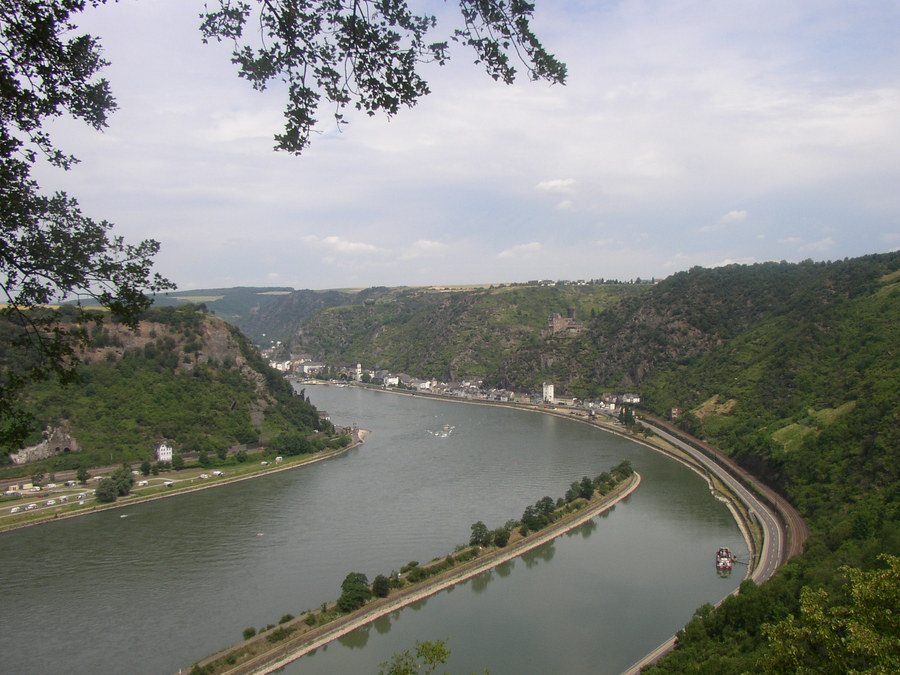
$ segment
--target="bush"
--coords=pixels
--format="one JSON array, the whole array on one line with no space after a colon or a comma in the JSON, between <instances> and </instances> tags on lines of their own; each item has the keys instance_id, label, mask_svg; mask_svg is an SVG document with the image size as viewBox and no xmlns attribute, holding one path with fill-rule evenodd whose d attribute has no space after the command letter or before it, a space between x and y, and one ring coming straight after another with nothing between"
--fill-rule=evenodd
<instances>
[{"instance_id":1,"label":"bush","mask_svg":"<svg viewBox=\"0 0 900 675\"><path fill-rule=\"evenodd\" d=\"M244 640L248 640L256 635L256 629L253 627L248 627L243 630L243 636Z\"/></svg>"},{"instance_id":2,"label":"bush","mask_svg":"<svg viewBox=\"0 0 900 675\"><path fill-rule=\"evenodd\" d=\"M284 614L279 621L279 624L283 624L288 622L294 619L295 617L291 614L287 613L289 614Z\"/></svg>"},{"instance_id":3,"label":"bush","mask_svg":"<svg viewBox=\"0 0 900 675\"><path fill-rule=\"evenodd\" d=\"M381 574L378 574L375 578L372 585L372 592L377 597L387 597L390 590L390 582L388 578Z\"/></svg>"}]
</instances>

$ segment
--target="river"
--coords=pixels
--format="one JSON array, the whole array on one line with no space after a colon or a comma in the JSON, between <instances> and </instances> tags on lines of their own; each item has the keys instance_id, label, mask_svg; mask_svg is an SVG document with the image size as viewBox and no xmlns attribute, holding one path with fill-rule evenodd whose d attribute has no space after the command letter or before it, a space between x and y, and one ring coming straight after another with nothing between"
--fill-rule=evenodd
<instances>
[{"instance_id":1,"label":"river","mask_svg":"<svg viewBox=\"0 0 900 675\"><path fill-rule=\"evenodd\" d=\"M720 578L712 566L715 548L724 544L746 557L746 546L727 508L711 497L705 482L688 469L639 445L571 421L521 411L401 396L359 389L316 386L305 391L336 423L355 424L372 432L363 446L325 462L220 488L0 535L0 573L4 589L0 612L0 656L3 672L170 673L240 639L244 627L260 627L337 597L347 572L386 573L412 560L428 561L467 541L475 520L496 528L544 495L561 496L573 480L595 475L628 458L643 477L641 488L609 513L537 551L379 621L285 668L288 673L373 673L392 653L413 647L416 640L446 639L451 650L450 672L534 673L557 672L619 673L682 626L698 605L719 600L739 586L744 568L739 565L732 577Z\"/></svg>"}]
</instances>

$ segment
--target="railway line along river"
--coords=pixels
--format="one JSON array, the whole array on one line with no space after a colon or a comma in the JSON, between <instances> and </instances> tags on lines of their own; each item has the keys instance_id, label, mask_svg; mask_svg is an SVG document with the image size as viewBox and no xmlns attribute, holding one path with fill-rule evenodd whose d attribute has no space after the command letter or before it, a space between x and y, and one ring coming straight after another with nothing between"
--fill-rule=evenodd
<instances>
[{"instance_id":1,"label":"railway line along river","mask_svg":"<svg viewBox=\"0 0 900 675\"><path fill-rule=\"evenodd\" d=\"M716 547L727 546L746 559L747 547L728 508L710 494L706 482L686 467L633 442L567 420L513 410L385 395L359 388L306 387L310 400L339 424L355 424L372 432L363 446L331 460L237 484L131 507L123 520L121 510L32 527L0 535L0 567L5 598L0 607L0 649L7 672L171 673L239 640L244 627L261 627L336 598L346 573L385 574L412 560L429 561L468 541L471 523L481 520L493 529L545 495L560 497L572 481L598 474L627 458L643 478L641 488L604 515L534 551L372 623L284 667L287 673L372 673L393 653L412 648L417 640L446 639L451 652L449 672L535 673L556 672L620 673L683 626L698 605L717 602L738 587L746 569L739 567L728 578L717 575L713 563Z\"/></svg>"}]
</instances>

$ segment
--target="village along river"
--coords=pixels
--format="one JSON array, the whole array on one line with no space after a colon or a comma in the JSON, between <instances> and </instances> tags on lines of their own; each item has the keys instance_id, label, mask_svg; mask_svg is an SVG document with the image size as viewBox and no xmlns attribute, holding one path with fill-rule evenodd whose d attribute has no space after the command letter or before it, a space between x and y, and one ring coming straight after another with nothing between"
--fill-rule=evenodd
<instances>
[{"instance_id":1,"label":"village along river","mask_svg":"<svg viewBox=\"0 0 900 675\"><path fill-rule=\"evenodd\" d=\"M341 456L301 468L201 492L0 534L0 671L20 674L66 672L172 674L213 652L239 641L244 627L261 627L336 598L347 573L386 574L412 560L429 561L468 541L471 524L480 520L493 530L544 496L561 497L572 481L594 476L627 458L644 479L638 490L601 517L533 552L363 628L285 667L286 673L372 673L394 653L413 648L417 640L446 639L451 652L448 672L535 673L619 673L682 627L701 604L718 601L737 588L747 568L737 565L731 577L721 578L714 569L715 548L728 545L746 561L747 547L727 508L711 496L705 481L678 463L637 444L569 420L503 408L423 399L352 388L306 387L308 397L337 424L356 424L372 432L364 445Z\"/></svg>"}]
</instances>

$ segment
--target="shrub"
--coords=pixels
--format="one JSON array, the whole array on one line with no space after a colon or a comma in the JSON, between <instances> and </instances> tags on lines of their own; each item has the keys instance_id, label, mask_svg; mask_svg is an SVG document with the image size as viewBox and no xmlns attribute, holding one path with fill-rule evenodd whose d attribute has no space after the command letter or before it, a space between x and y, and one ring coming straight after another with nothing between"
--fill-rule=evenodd
<instances>
[{"instance_id":1,"label":"shrub","mask_svg":"<svg viewBox=\"0 0 900 675\"><path fill-rule=\"evenodd\" d=\"M248 627L243 630L243 636L244 640L248 640L256 635L256 629L253 627Z\"/></svg>"}]
</instances>

